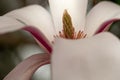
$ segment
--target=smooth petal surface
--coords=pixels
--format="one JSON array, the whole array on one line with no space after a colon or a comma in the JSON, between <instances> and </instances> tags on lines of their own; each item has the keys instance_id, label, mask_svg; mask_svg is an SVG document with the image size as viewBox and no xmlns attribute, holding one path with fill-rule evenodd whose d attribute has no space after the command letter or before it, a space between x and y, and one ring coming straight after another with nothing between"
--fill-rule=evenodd
<instances>
[{"instance_id":1,"label":"smooth petal surface","mask_svg":"<svg viewBox=\"0 0 120 80\"><path fill-rule=\"evenodd\" d=\"M41 66L45 64L51 63L50 62L50 55L48 54L43 53L45 54L36 54L26 59L14 68L3 80L31 80L32 76L37 69Z\"/></svg>"},{"instance_id":2,"label":"smooth petal surface","mask_svg":"<svg viewBox=\"0 0 120 80\"><path fill-rule=\"evenodd\" d=\"M106 32L107 33L102 33L97 35L93 37L83 39L79 40L75 40L57 39L55 42L54 49L52 55L52 80L120 80L120 75L119 77L120 71L120 40L111 34Z\"/></svg>"},{"instance_id":3,"label":"smooth petal surface","mask_svg":"<svg viewBox=\"0 0 120 80\"><path fill-rule=\"evenodd\" d=\"M21 23L15 19L9 17L1 16L0 19L0 34L3 34L9 32L15 31L20 29L24 27L25 25Z\"/></svg>"},{"instance_id":4,"label":"smooth petal surface","mask_svg":"<svg viewBox=\"0 0 120 80\"><path fill-rule=\"evenodd\" d=\"M32 5L30 6L29 6L19 9L13 11L8 13L5 15L3 16L7 16L12 17L28 25L34 26L38 29L46 36L49 41L53 41L54 37L53 38L54 32L53 26L54 28L53 24L50 14L42 7L38 5Z\"/></svg>"},{"instance_id":5,"label":"smooth petal surface","mask_svg":"<svg viewBox=\"0 0 120 80\"><path fill-rule=\"evenodd\" d=\"M55 28L58 35L59 31L62 31L63 26L62 22L62 18L64 10L66 9L71 16L72 18L74 28L75 26L76 31L83 30L84 30L85 24L86 11L87 5L88 0L49 0L50 7L53 18L53 19L55 26Z\"/></svg>"},{"instance_id":6,"label":"smooth petal surface","mask_svg":"<svg viewBox=\"0 0 120 80\"><path fill-rule=\"evenodd\" d=\"M109 23L109 25L111 21L111 24L114 20L119 19L120 19L120 16L116 16L116 15L120 15L120 6L114 3L108 1L105 1L101 2L98 4L88 13L86 23L86 29L85 29L88 36L93 36L91 35L96 34L94 33L104 25L101 24L105 23L103 24Z\"/></svg>"}]
</instances>

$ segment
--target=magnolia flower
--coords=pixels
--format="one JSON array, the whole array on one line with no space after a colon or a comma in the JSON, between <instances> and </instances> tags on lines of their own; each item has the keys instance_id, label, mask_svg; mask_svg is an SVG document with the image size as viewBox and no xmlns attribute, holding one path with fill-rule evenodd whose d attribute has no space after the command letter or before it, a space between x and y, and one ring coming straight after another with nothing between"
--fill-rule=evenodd
<instances>
[{"instance_id":1,"label":"magnolia flower","mask_svg":"<svg viewBox=\"0 0 120 80\"><path fill-rule=\"evenodd\" d=\"M2 34L13 31L21 29L25 30L30 32L38 43L39 44L48 52L46 53L51 53L52 51L52 54L44 54L40 55L40 54L32 56L22 62L5 77L4 80L29 80L32 76L35 71L41 66L50 62L51 60L52 70L51 69L52 76L52 80L118 80L120 79L119 75L120 71L120 62L119 64L120 59L119 55L120 49L120 44L119 39L110 33L102 31L107 31L112 23L119 20L120 18L120 7L117 5L111 2L102 2L98 4L86 15L87 4L88 0L49 0L50 9L50 13L42 7L37 5L34 5L30 6L20 9L12 11L8 13L1 17L0 18L0 33ZM50 60L50 55L52 55L51 59Z\"/></svg>"}]
</instances>

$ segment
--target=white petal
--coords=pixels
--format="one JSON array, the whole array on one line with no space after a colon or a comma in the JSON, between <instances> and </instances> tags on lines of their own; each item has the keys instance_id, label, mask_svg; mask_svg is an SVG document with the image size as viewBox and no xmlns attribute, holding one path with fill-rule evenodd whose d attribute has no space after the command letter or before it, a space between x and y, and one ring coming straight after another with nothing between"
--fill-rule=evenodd
<instances>
[{"instance_id":1,"label":"white petal","mask_svg":"<svg viewBox=\"0 0 120 80\"><path fill-rule=\"evenodd\" d=\"M54 37L53 39L54 32L52 20L50 14L42 7L38 5L30 5L32 6L28 6L24 8L15 10L6 14L5 16L7 16L15 18L23 22L28 25L34 26L38 29L46 36L49 41L53 41Z\"/></svg>"},{"instance_id":2,"label":"white petal","mask_svg":"<svg viewBox=\"0 0 120 80\"><path fill-rule=\"evenodd\" d=\"M25 25L16 20L9 17L1 16L0 19L0 34L2 34L14 31L18 30L24 27Z\"/></svg>"},{"instance_id":3,"label":"white petal","mask_svg":"<svg viewBox=\"0 0 120 80\"><path fill-rule=\"evenodd\" d=\"M107 33L102 33L97 35L93 37L83 39L79 40L71 40L61 39L57 39L55 43L54 48L52 55L52 80L120 80L120 75L119 77L120 71L120 40L111 34L106 32Z\"/></svg>"},{"instance_id":4,"label":"white petal","mask_svg":"<svg viewBox=\"0 0 120 80\"><path fill-rule=\"evenodd\" d=\"M115 16L120 13L120 6L115 4L111 2L105 1L102 2L97 5L91 10L87 16L87 20L85 21L87 21L86 26L86 34L87 32L88 36L92 36L101 26L104 22L112 20L119 18L120 20L120 17L118 17L116 18Z\"/></svg>"},{"instance_id":5,"label":"white petal","mask_svg":"<svg viewBox=\"0 0 120 80\"><path fill-rule=\"evenodd\" d=\"M80 30L84 30L85 22L86 11L87 5L88 0L49 0L50 7L53 18L53 19L55 26L55 28L58 35L59 31L62 31L63 26L62 22L62 18L64 10L66 9L71 16L72 18L74 28L75 26L76 31Z\"/></svg>"}]
</instances>

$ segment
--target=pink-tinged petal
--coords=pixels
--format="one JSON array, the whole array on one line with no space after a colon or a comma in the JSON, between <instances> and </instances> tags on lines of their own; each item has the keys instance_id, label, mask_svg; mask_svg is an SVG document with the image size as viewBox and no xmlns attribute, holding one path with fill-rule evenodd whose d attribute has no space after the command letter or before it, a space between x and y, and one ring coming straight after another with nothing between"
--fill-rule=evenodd
<instances>
[{"instance_id":1,"label":"pink-tinged petal","mask_svg":"<svg viewBox=\"0 0 120 80\"><path fill-rule=\"evenodd\" d=\"M31 78L34 73L37 69L43 65L50 63L50 56L51 55L47 54L43 53L45 54L36 54L26 59L15 67L3 80L31 80Z\"/></svg>"},{"instance_id":2,"label":"pink-tinged petal","mask_svg":"<svg viewBox=\"0 0 120 80\"><path fill-rule=\"evenodd\" d=\"M120 80L120 75L119 77L120 71L120 40L112 34L110 33L104 32L95 36L88 38L77 40L76 41L72 40L60 39L56 39L54 46L53 52L52 55L52 61L51 59L52 65L52 80Z\"/></svg>"},{"instance_id":3,"label":"pink-tinged petal","mask_svg":"<svg viewBox=\"0 0 120 80\"><path fill-rule=\"evenodd\" d=\"M54 28L53 23L51 18L51 14L50 16L49 12L39 5L33 5L29 6L19 9L12 11L4 15L4 16L8 16L16 19L20 21L21 22L25 23L27 25L35 26L35 28L41 31L50 42L54 40L53 34L54 36L55 34L54 35L54 30L53 26Z\"/></svg>"},{"instance_id":4,"label":"pink-tinged petal","mask_svg":"<svg viewBox=\"0 0 120 80\"><path fill-rule=\"evenodd\" d=\"M21 29L22 28L24 27L22 26L26 26L25 25L16 20L9 17L1 16L0 19L0 34L2 34L10 32Z\"/></svg>"},{"instance_id":5,"label":"pink-tinged petal","mask_svg":"<svg viewBox=\"0 0 120 80\"><path fill-rule=\"evenodd\" d=\"M87 34L89 35L87 36L93 36L91 35L95 34L95 32L99 30L104 28L104 29L109 26L107 26L107 25L118 19L120 19L120 17L116 16L118 17L115 16L120 13L120 6L114 3L108 1L104 1L102 2L101 2L98 4L88 13L86 23L86 29L85 29Z\"/></svg>"},{"instance_id":6,"label":"pink-tinged petal","mask_svg":"<svg viewBox=\"0 0 120 80\"><path fill-rule=\"evenodd\" d=\"M59 31L62 31L63 26L62 22L62 18L64 10L66 9L71 16L72 18L73 24L77 32L79 30L84 30L85 24L86 11L87 5L88 0L49 0L50 8L52 15L55 26L56 32L58 35Z\"/></svg>"},{"instance_id":7,"label":"pink-tinged petal","mask_svg":"<svg viewBox=\"0 0 120 80\"><path fill-rule=\"evenodd\" d=\"M20 21L17 20L13 18L6 16L1 16L0 19L0 34L4 34L10 32L16 31L22 29L23 29L31 33L35 39L37 42L38 40L38 44L43 48L44 48L45 51L49 53L53 52L52 51L52 47L51 44L48 40L43 34L42 31L39 30L34 27L30 26L25 26L25 24L20 22Z\"/></svg>"},{"instance_id":8,"label":"pink-tinged petal","mask_svg":"<svg viewBox=\"0 0 120 80\"><path fill-rule=\"evenodd\" d=\"M52 51L52 45L44 35L42 32L42 31L39 30L32 26L25 26L23 29L31 33L37 42L40 46L41 47L45 50L44 51L48 52L46 53L51 53Z\"/></svg>"},{"instance_id":9,"label":"pink-tinged petal","mask_svg":"<svg viewBox=\"0 0 120 80\"><path fill-rule=\"evenodd\" d=\"M116 21L120 20L119 18L116 18L109 20L100 25L100 26L95 33L96 34L101 33L101 32L109 30L110 26L114 23L112 22L116 22ZM119 17L119 12L118 15Z\"/></svg>"}]
</instances>

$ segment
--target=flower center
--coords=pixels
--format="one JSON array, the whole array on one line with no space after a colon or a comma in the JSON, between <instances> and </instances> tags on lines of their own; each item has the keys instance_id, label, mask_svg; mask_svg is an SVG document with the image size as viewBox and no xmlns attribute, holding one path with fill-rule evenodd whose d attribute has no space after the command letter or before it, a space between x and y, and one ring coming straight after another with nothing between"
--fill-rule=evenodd
<instances>
[{"instance_id":1,"label":"flower center","mask_svg":"<svg viewBox=\"0 0 120 80\"><path fill-rule=\"evenodd\" d=\"M71 17L67 11L68 10L64 10L62 21L63 23L63 30L61 31L59 31L59 37L67 39L80 39L85 38L87 34L86 35L83 31L79 30L79 32L75 32L75 28L73 26Z\"/></svg>"}]
</instances>

